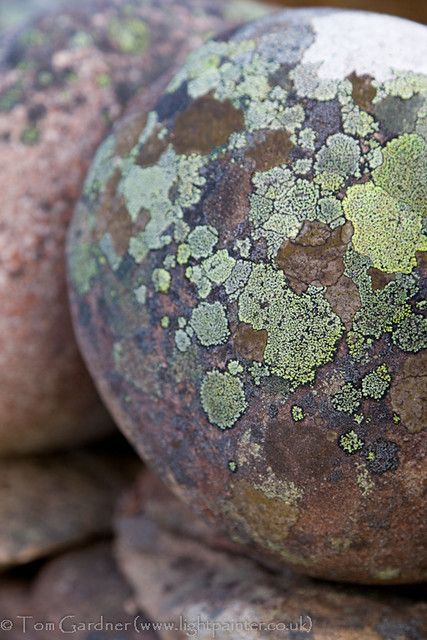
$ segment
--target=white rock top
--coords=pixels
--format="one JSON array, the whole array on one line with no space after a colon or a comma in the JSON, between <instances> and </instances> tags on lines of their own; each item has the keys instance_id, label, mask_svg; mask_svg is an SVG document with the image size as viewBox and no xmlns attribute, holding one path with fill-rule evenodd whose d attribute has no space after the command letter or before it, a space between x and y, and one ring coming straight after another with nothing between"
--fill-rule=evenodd
<instances>
[{"instance_id":1,"label":"white rock top","mask_svg":"<svg viewBox=\"0 0 427 640\"><path fill-rule=\"evenodd\" d=\"M302 59L303 63L319 64L318 75L325 79L341 79L354 71L359 75L368 74L383 82L392 76L391 70L404 70L427 75L427 26L393 16L357 11L325 11L327 12L311 13L310 23L316 34L314 42L305 52Z\"/></svg>"}]
</instances>

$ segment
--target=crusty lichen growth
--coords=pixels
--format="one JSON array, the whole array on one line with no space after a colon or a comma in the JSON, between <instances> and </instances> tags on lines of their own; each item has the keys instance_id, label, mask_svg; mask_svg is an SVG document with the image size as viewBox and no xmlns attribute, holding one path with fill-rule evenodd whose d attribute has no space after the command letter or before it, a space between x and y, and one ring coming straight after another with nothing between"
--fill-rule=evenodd
<instances>
[{"instance_id":1,"label":"crusty lichen growth","mask_svg":"<svg viewBox=\"0 0 427 640\"><path fill-rule=\"evenodd\" d=\"M224 373L214 370L207 373L202 384L201 391L201 399L203 407L210 421L215 425L221 429L227 429L233 427L237 420L245 410L247 406L242 381L228 372Z\"/></svg>"},{"instance_id":2,"label":"crusty lichen growth","mask_svg":"<svg viewBox=\"0 0 427 640\"><path fill-rule=\"evenodd\" d=\"M333 391L325 391L332 416L357 426L338 437L338 446L348 455L370 446L369 413L374 403L386 401L391 384L392 360L427 348L427 321L421 301L423 286L420 269L427 246L426 231L427 205L427 81L421 74L391 71L386 79L351 73L342 78L327 79L318 64L302 60L317 35L303 16L300 23L289 25L283 43L276 33L257 33L257 26L230 38L211 41L192 53L152 112L134 148L126 158L114 158L112 136L98 154L86 184L85 197L95 200L115 171L119 174L118 190L133 226L126 255L144 274L133 291L138 304L152 307L176 358L194 349L205 373L199 384L201 406L210 422L223 430L236 425L257 393L280 383L290 396L291 417L295 422L304 419L304 410L292 401L292 393L303 385L318 394L317 381L329 366L340 371ZM80 292L88 292L102 260L118 273L123 256L115 255L110 237L105 234L96 246L76 249L75 264L82 252L85 267L76 278ZM143 28L120 34L113 23L109 34L116 47L144 47ZM375 472L374 460L368 460L359 471L358 486L367 495L372 488L366 474ZM251 330L250 348L239 341L237 325ZM145 150L152 161L141 163ZM368 452L387 451L378 445Z\"/></svg>"},{"instance_id":3,"label":"crusty lichen growth","mask_svg":"<svg viewBox=\"0 0 427 640\"><path fill-rule=\"evenodd\" d=\"M343 331L340 320L332 311L321 290L314 289L308 294L297 295L287 286L284 274L267 265L259 264L254 267L250 277L239 299L239 319L257 330L266 330L268 335L267 344L264 354L264 359L273 373L288 380L297 386L314 380L316 371L319 366L331 360L335 352L336 344Z\"/></svg>"},{"instance_id":4,"label":"crusty lichen growth","mask_svg":"<svg viewBox=\"0 0 427 640\"><path fill-rule=\"evenodd\" d=\"M405 134L388 143L383 152L383 163L372 172L372 181L362 185L356 185L350 188L344 201L344 212L354 226L353 244L356 250L371 259L373 266L383 271L410 273L416 264L416 252L427 250L427 238L423 230L423 219L427 214L427 143L417 134Z\"/></svg>"}]
</instances>

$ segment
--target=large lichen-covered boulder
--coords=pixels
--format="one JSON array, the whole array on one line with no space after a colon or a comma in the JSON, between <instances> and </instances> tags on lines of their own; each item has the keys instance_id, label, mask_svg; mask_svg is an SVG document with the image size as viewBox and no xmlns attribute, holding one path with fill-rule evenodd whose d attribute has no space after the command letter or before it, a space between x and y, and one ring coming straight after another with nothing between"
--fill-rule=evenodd
<instances>
[{"instance_id":1,"label":"large lichen-covered boulder","mask_svg":"<svg viewBox=\"0 0 427 640\"><path fill-rule=\"evenodd\" d=\"M69 265L75 323L83 351L103 397L127 436L179 495L219 523L236 539L313 576L370 583L403 583L426 577L424 505L427 329L425 293L427 186L427 28L395 18L366 13L310 10L287 11L210 42L189 57L131 142L128 123L105 141L95 158L69 237Z\"/></svg>"},{"instance_id":2,"label":"large lichen-covered boulder","mask_svg":"<svg viewBox=\"0 0 427 640\"><path fill-rule=\"evenodd\" d=\"M1 48L0 71L0 177L2 188L0 214L0 455L38 451L76 444L103 434L112 426L99 402L82 362L73 336L67 301L64 267L64 235L92 156L116 118L129 106L137 92L157 84L165 86L175 64L183 61L186 54L201 44L209 34L222 30L266 8L249 3L202 0L89 0L58 7L33 19Z\"/></svg>"}]
</instances>

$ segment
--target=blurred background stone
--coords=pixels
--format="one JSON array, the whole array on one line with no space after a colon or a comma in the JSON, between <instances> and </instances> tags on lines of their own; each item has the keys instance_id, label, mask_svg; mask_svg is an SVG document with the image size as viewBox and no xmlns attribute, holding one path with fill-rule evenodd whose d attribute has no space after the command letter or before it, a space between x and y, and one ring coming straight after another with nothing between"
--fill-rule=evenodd
<instances>
[{"instance_id":1,"label":"blurred background stone","mask_svg":"<svg viewBox=\"0 0 427 640\"><path fill-rule=\"evenodd\" d=\"M115 502L132 477L138 464L132 454L89 450L82 450L58 456L42 456L26 459L13 459L1 461L0 469L0 570L34 561L66 548L109 533Z\"/></svg>"},{"instance_id":2,"label":"blurred background stone","mask_svg":"<svg viewBox=\"0 0 427 640\"><path fill-rule=\"evenodd\" d=\"M201 0L128 0L91 0L52 5L52 10L26 22L13 36L6 38L0 62L0 179L3 187L0 214L0 455L46 451L85 442L108 431L112 425L100 403L80 357L73 335L68 309L64 270L64 239L68 223L92 155L114 121L126 108L136 94L162 77L168 82L174 63L178 64L211 33L220 31L266 10L263 5L241 2ZM47 3L1 3L1 23L6 30L23 16L26 7L45 8Z\"/></svg>"},{"instance_id":3,"label":"blurred background stone","mask_svg":"<svg viewBox=\"0 0 427 640\"><path fill-rule=\"evenodd\" d=\"M141 625L148 622L134 601L130 587L118 570L112 552L111 542L103 542L70 552L50 561L41 569L32 586L32 606L42 620L48 620L54 623L56 631L37 634L41 640L56 640L64 637L66 632L77 640L90 640L108 638L132 640L139 638L146 640L156 640L156 635L151 631L144 631L140 634L135 631L133 623L136 617ZM79 630L81 624L87 628ZM91 629L90 624L98 626Z\"/></svg>"}]
</instances>

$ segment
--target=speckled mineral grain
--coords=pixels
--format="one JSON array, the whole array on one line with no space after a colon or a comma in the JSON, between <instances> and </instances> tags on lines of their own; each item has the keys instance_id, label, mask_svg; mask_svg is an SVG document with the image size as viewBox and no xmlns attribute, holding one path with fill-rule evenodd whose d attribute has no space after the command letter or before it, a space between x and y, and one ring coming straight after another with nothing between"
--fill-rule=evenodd
<instances>
[{"instance_id":1,"label":"speckled mineral grain","mask_svg":"<svg viewBox=\"0 0 427 640\"><path fill-rule=\"evenodd\" d=\"M81 344L102 395L126 434L178 494L221 524L238 540L313 576L370 583L402 583L426 578L425 486L426 356L427 338L425 269L427 196L427 28L400 19L368 13L311 10L284 12L213 40L191 55L139 130L128 153L122 153L120 128L98 151L70 235L69 258L74 314Z\"/></svg>"},{"instance_id":2,"label":"speckled mineral grain","mask_svg":"<svg viewBox=\"0 0 427 640\"><path fill-rule=\"evenodd\" d=\"M118 521L118 538L117 549L120 566L133 586L138 604L149 612L153 620L170 620L178 627L184 620L188 627L181 632L164 630L160 632L162 640L184 639L190 637L208 640L213 637L213 629L220 640L304 640L423 640L427 631L427 604L422 601L422 594L404 588L387 590L335 586L299 576L290 571L275 573L265 570L254 562L238 555L227 553L215 546L211 531L207 533L205 523L196 518L177 500L167 496L160 486L150 479L148 490L141 501L141 481L137 495L133 495L134 507L124 508ZM188 531L184 537L181 523L186 517L189 531L194 524L193 532ZM169 517L165 519L165 509Z\"/></svg>"},{"instance_id":3,"label":"speckled mineral grain","mask_svg":"<svg viewBox=\"0 0 427 640\"><path fill-rule=\"evenodd\" d=\"M82 363L74 340L67 307L64 268L64 237L73 207L80 193L84 175L94 151L109 129L113 119L120 115L135 93L157 81L191 50L202 43L206 36L265 9L246 3L213 3L209 0L91 0L47 13L34 20L12 39L0 61L0 177L2 188L0 214L0 455L44 450L87 440L111 428Z\"/></svg>"}]
</instances>

